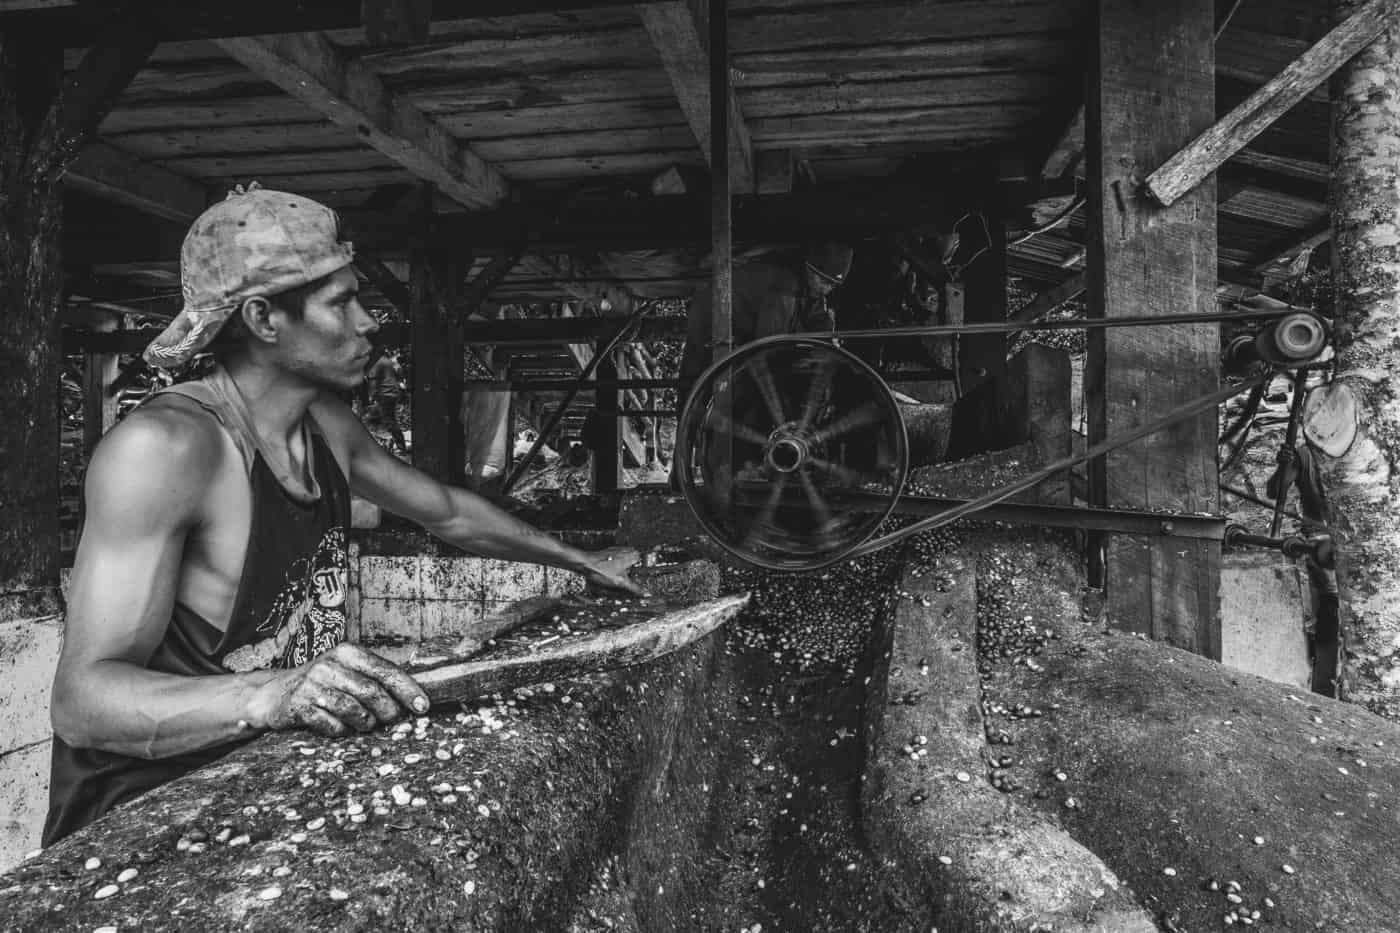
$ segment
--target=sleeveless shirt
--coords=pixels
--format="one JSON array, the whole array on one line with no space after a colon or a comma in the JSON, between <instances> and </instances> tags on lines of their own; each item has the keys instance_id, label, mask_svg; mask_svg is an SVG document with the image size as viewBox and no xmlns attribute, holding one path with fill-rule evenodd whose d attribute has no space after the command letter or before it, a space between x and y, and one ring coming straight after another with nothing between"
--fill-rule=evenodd
<instances>
[{"instance_id":1,"label":"sleeveless shirt","mask_svg":"<svg viewBox=\"0 0 1400 933\"><path fill-rule=\"evenodd\" d=\"M146 666L150 670L189 676L215 675L248 670L299 667L344 640L346 632L347 532L350 496L346 479L313 418L307 414L301 428L308 459L307 476L298 479L277 468L260 441L238 389L221 367L202 380L170 387L151 397L174 396L180 404L197 406L218 420L241 452L251 487L251 519L245 558L227 629L222 631L177 599L165 634ZM46 846L91 822L109 810L153 788L214 761L240 745L241 741L156 760L70 746L54 735L51 766L50 804L42 842Z\"/></svg>"}]
</instances>

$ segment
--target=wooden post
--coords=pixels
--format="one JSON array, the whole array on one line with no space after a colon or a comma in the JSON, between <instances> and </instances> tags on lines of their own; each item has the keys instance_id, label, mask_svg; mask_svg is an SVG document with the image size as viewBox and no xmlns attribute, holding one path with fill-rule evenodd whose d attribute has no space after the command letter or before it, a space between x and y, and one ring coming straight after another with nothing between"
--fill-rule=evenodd
<instances>
[{"instance_id":1,"label":"wooden post","mask_svg":"<svg viewBox=\"0 0 1400 933\"><path fill-rule=\"evenodd\" d=\"M1088 295L1091 315L1171 314L1215 311L1216 248L1214 180L1207 180L1168 208L1157 207L1140 187L1140 178L1214 121L1214 2L1205 0L1158 3L1151 0L1098 0L1098 33L1086 113L1089 182ZM1091 443L1124 432L1218 386L1219 343L1215 324L1091 330L1085 384ZM1108 540L1106 556L1107 608L1112 624L1218 659L1220 655L1219 605L1220 551L1216 542L1116 536ZM1210 411L1091 464L1089 490L1097 505L1213 512L1217 509L1216 415Z\"/></svg>"},{"instance_id":2,"label":"wooden post","mask_svg":"<svg viewBox=\"0 0 1400 933\"><path fill-rule=\"evenodd\" d=\"M979 208L986 221L986 248L966 269L963 278L965 289L964 319L966 323L1001 322L1007 318L1007 289L1006 240L1001 208L993 179L989 179ZM1004 334L961 336L958 347L959 388L966 395L982 385L999 383L1005 374L1006 338ZM963 237L974 236L968 229L976 225L970 219L963 228Z\"/></svg>"},{"instance_id":3,"label":"wooden post","mask_svg":"<svg viewBox=\"0 0 1400 933\"><path fill-rule=\"evenodd\" d=\"M411 258L412 352L412 458L415 466L442 482L459 485L465 480L465 436L460 414L463 389L463 364L465 349L461 326L447 310L458 305L471 257L439 249L414 251Z\"/></svg>"},{"instance_id":4,"label":"wooden post","mask_svg":"<svg viewBox=\"0 0 1400 933\"><path fill-rule=\"evenodd\" d=\"M710 339L713 349L713 359L718 360L733 350L732 318L732 213L730 176L727 142L729 135L729 111L727 107L715 106L710 108L712 273L712 294ZM728 63L727 0L709 0L710 54L710 100L725 101L730 93L730 75Z\"/></svg>"},{"instance_id":5,"label":"wooden post","mask_svg":"<svg viewBox=\"0 0 1400 933\"><path fill-rule=\"evenodd\" d=\"M597 390L595 394L596 446L593 452L592 486L595 493L615 492L619 485L621 428L621 420L619 416L619 391L615 388ZM616 381L618 375L614 358L610 355L599 363L594 375L597 380Z\"/></svg>"},{"instance_id":6,"label":"wooden post","mask_svg":"<svg viewBox=\"0 0 1400 933\"><path fill-rule=\"evenodd\" d=\"M58 315L61 298L62 176L155 44L155 36L134 18L109 30L87 53L66 82L64 78L62 49L39 33L14 29L0 30L0 515L0 621L49 614L58 609L59 505L59 340Z\"/></svg>"},{"instance_id":7,"label":"wooden post","mask_svg":"<svg viewBox=\"0 0 1400 933\"><path fill-rule=\"evenodd\" d=\"M118 397L109 395L108 390L118 372L119 357L116 353L84 353L84 380L83 447L85 459L90 458L93 450L100 439L115 423L118 410ZM119 316L105 316L92 323L92 329L101 332L112 332L122 329Z\"/></svg>"},{"instance_id":8,"label":"wooden post","mask_svg":"<svg viewBox=\"0 0 1400 933\"><path fill-rule=\"evenodd\" d=\"M1334 277L1336 370L1332 383L1314 390L1305 409L1304 435L1324 452L1323 475L1337 527L1350 529L1340 546L1339 577L1349 652L1374 662L1352 665L1342 673L1344 696L1390 718L1400 717L1400 668L1392 649L1400 628L1400 574L1394 543L1400 530L1400 500L1394 485L1400 450L1400 414L1397 404L1400 334L1400 180L1400 130L1393 116L1400 103L1400 34L1391 29L1359 54L1332 83L1332 265ZM1331 7L1339 22L1365 3L1337 0Z\"/></svg>"}]
</instances>

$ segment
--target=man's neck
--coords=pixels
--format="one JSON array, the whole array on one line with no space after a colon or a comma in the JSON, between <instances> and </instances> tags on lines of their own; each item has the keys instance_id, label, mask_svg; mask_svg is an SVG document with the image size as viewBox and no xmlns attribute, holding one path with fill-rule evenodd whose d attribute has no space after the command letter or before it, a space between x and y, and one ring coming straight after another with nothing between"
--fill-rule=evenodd
<instances>
[{"instance_id":1,"label":"man's neck","mask_svg":"<svg viewBox=\"0 0 1400 933\"><path fill-rule=\"evenodd\" d=\"M250 419L264 443L286 450L299 428L310 406L320 392L318 387L292 374L259 364L245 356L235 356L223 362L224 368L242 396Z\"/></svg>"}]
</instances>

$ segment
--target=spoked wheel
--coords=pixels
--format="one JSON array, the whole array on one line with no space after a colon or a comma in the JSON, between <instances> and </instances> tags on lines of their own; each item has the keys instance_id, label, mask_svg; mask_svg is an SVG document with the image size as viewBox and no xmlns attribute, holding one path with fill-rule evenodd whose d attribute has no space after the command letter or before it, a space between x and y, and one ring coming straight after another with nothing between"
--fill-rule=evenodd
<instances>
[{"instance_id":1,"label":"spoked wheel","mask_svg":"<svg viewBox=\"0 0 1400 933\"><path fill-rule=\"evenodd\" d=\"M778 571L812 569L832 564L869 539L894 507L908 472L908 450L904 424L892 395L878 375L859 358L828 343L813 338L777 337L751 343L712 366L701 376L683 412L677 432L676 466L684 495L701 524L725 549L751 564Z\"/></svg>"}]
</instances>

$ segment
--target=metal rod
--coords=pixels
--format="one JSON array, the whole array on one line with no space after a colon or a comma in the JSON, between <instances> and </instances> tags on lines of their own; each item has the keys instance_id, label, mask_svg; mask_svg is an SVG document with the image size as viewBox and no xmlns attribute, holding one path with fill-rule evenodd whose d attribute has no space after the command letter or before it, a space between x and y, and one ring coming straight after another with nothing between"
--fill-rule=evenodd
<instances>
[{"instance_id":1,"label":"metal rod","mask_svg":"<svg viewBox=\"0 0 1400 933\"><path fill-rule=\"evenodd\" d=\"M1248 492L1226 484L1220 484L1219 489L1228 494L1260 506L1271 509L1275 508L1275 503L1262 497L1257 496ZM1300 521L1305 521L1304 517L1295 511L1285 509L1284 514L1288 517Z\"/></svg>"},{"instance_id":2,"label":"metal rod","mask_svg":"<svg viewBox=\"0 0 1400 933\"><path fill-rule=\"evenodd\" d=\"M1284 440L1277 456L1280 467L1279 474L1282 480L1274 507L1270 525L1270 537L1278 537L1281 531L1283 512L1286 506L1294 470L1297 459L1296 448L1303 406L1306 396L1306 383L1308 375L1305 371L1298 371L1294 376L1289 419Z\"/></svg>"},{"instance_id":3,"label":"metal rod","mask_svg":"<svg viewBox=\"0 0 1400 933\"><path fill-rule=\"evenodd\" d=\"M1279 318L1300 312L1293 308L1239 312L1195 312L1163 316L1140 315L1090 319L1082 318L1047 320L1033 322L1005 321L952 325L938 325L831 331L806 331L801 336L809 338L849 340L933 336L950 336L1009 333L1023 331L1049 331L1134 326L1167 326L1180 324L1245 322Z\"/></svg>"},{"instance_id":4,"label":"metal rod","mask_svg":"<svg viewBox=\"0 0 1400 933\"><path fill-rule=\"evenodd\" d=\"M1028 524L1043 526L1141 535L1164 536L1221 541L1225 538L1227 521L1223 516L1124 509L1104 509L1030 503L1008 502L978 509L978 517L986 521ZM934 496L901 496L895 508L897 514L940 516L949 509L967 504L971 500ZM878 508L889 499L885 495L857 490L845 490L832 494L832 503L843 508L859 508L863 503ZM749 504L746 494L739 499L740 504Z\"/></svg>"},{"instance_id":5,"label":"metal rod","mask_svg":"<svg viewBox=\"0 0 1400 933\"><path fill-rule=\"evenodd\" d=\"M1055 474L1111 452L1150 435L1188 417L1214 408L1230 397L1273 376L1271 371L1241 382L1227 386L1178 407L1161 417L1131 430L1122 435L1099 442L1080 453L1064 457L1024 477L968 502L859 546L847 554L847 558L859 557L899 541L942 527L987 507L998 504L1037 485Z\"/></svg>"},{"instance_id":6,"label":"metal rod","mask_svg":"<svg viewBox=\"0 0 1400 933\"><path fill-rule=\"evenodd\" d=\"M464 381L464 386L470 388L505 391L565 391L577 385L577 378L557 379L540 379L516 378L514 379L469 379ZM581 391L610 390L642 390L676 388L678 382L673 379L620 379L616 380L595 380Z\"/></svg>"},{"instance_id":7,"label":"metal rod","mask_svg":"<svg viewBox=\"0 0 1400 933\"><path fill-rule=\"evenodd\" d=\"M638 321L654 306L650 303L643 303L638 307L589 361L572 390L566 395L525 456L515 467L499 491L502 496L508 495L561 423L585 382L591 377L603 360L607 358Z\"/></svg>"}]
</instances>

